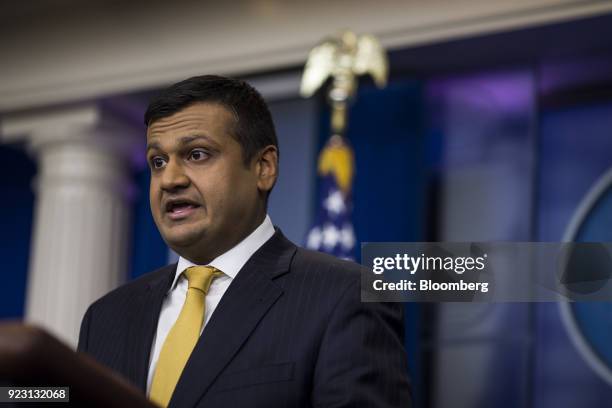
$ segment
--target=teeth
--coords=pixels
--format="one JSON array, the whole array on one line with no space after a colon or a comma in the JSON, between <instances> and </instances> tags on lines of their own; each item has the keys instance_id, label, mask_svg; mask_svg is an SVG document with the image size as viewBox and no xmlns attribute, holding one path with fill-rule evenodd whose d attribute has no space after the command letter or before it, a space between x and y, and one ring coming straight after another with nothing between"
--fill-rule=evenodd
<instances>
[{"instance_id":1,"label":"teeth","mask_svg":"<svg viewBox=\"0 0 612 408\"><path fill-rule=\"evenodd\" d=\"M176 202L172 203L167 206L169 211L173 212L175 210L179 207L195 207L195 205L187 202Z\"/></svg>"}]
</instances>

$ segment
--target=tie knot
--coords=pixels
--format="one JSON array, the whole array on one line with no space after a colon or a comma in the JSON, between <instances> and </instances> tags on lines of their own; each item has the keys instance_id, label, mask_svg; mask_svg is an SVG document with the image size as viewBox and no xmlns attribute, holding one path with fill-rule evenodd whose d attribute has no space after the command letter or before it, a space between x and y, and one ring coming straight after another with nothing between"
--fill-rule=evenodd
<instances>
[{"instance_id":1,"label":"tie knot","mask_svg":"<svg viewBox=\"0 0 612 408\"><path fill-rule=\"evenodd\" d=\"M194 288L200 290L206 294L207 294L213 279L218 276L222 276L222 272L215 268L210 266L194 266L186 269L184 273L189 283L189 288Z\"/></svg>"}]
</instances>

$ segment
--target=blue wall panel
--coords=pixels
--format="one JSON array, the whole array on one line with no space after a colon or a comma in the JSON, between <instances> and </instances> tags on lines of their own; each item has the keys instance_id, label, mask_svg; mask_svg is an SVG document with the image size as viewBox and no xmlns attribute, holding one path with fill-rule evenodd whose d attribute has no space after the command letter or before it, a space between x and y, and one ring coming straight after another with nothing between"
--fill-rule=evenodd
<instances>
[{"instance_id":1,"label":"blue wall panel","mask_svg":"<svg viewBox=\"0 0 612 408\"><path fill-rule=\"evenodd\" d=\"M543 110L541 114L540 166L538 219L539 230L538 241L560 241L574 212L585 195L600 176L612 166L612 102L592 104L578 104L561 108ZM566 328L562 323L558 304L538 304L536 318L537 340L535 354L535 373L534 406L546 408L576 407L591 408L609 406L612 399L612 387L600 378L588 365L571 342ZM609 330L609 318L600 322L599 330ZM585 237L588 241L597 237Z\"/></svg>"},{"instance_id":2,"label":"blue wall panel","mask_svg":"<svg viewBox=\"0 0 612 408\"><path fill-rule=\"evenodd\" d=\"M0 146L0 185L2 189L0 224L2 226L0 246L0 259L2 259L2 269L0 291L0 318L21 318L24 312L24 306L33 214L34 195L32 189L32 183L36 168L35 164L20 147Z\"/></svg>"},{"instance_id":3,"label":"blue wall panel","mask_svg":"<svg viewBox=\"0 0 612 408\"><path fill-rule=\"evenodd\" d=\"M149 202L149 191L150 171L146 168L135 175L136 193L136 197L133 208L133 217L132 250L131 267L127 278L134 278L168 264L168 249L166 245L158 231L151 214Z\"/></svg>"}]
</instances>

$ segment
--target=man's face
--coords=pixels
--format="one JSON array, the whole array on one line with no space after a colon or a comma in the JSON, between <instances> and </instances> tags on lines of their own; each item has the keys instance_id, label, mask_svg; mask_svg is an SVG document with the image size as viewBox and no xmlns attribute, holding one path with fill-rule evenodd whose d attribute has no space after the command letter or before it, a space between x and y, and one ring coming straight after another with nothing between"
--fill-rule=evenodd
<instances>
[{"instance_id":1,"label":"man's face","mask_svg":"<svg viewBox=\"0 0 612 408\"><path fill-rule=\"evenodd\" d=\"M207 263L235 245L262 222L265 215L265 192L273 187L267 178L270 172L260 154L245 166L241 146L231 134L236 119L224 106L212 103L196 103L168 117L154 121L147 130L147 160L151 169L150 204L154 220L163 238L170 247L185 258L197 263ZM276 151L273 147L272 159L276 160ZM273 172L276 178L276 166Z\"/></svg>"}]
</instances>

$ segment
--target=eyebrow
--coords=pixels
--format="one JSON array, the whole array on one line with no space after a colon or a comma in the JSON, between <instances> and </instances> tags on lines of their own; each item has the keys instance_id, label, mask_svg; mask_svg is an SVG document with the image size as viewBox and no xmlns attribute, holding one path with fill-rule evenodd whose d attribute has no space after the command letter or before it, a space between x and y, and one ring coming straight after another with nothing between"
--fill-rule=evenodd
<instances>
[{"instance_id":1,"label":"eyebrow","mask_svg":"<svg viewBox=\"0 0 612 408\"><path fill-rule=\"evenodd\" d=\"M196 134L194 135L190 135L181 137L177 140L179 145L185 145L197 140L203 140L211 143L216 145L216 142L206 135L200 134ZM161 150L161 146L159 142L155 141L147 144L146 151L157 149Z\"/></svg>"}]
</instances>

